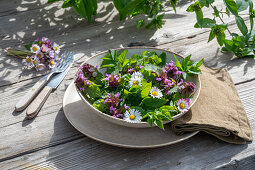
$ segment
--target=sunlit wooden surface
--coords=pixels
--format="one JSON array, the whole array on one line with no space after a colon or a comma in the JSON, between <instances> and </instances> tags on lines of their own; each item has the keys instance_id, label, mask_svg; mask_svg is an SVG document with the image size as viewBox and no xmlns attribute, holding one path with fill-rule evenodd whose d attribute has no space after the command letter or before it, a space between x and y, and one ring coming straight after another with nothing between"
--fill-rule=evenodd
<instances>
[{"instance_id":1,"label":"sunlit wooden surface","mask_svg":"<svg viewBox=\"0 0 255 170\"><path fill-rule=\"evenodd\" d=\"M119 17L112 4L106 1L99 1L98 15L93 23L89 24L76 15L73 9L61 9L61 3L48 5L46 0L37 1L25 0L1 0L0 5L0 138L0 169L81 169L209 169L216 168L239 169L255 169L255 142L244 145L234 145L223 142L205 133L201 133L183 142L170 146L153 149L139 149L141 150L119 148L100 143L86 137L72 127L63 114L62 101L65 90L72 80L78 65L93 54L112 48L132 46L134 45L153 46L170 50L182 55L194 54L192 59L205 58L205 64L211 67L228 69L237 89L250 121L254 135L255 129L255 59L236 59L232 54L223 54L215 40L207 44L210 29L194 29L195 15L185 12L190 3L190 1L181 0L176 15L170 7L165 16L166 23L161 30L136 29L135 20L130 19L123 22L119 21ZM18 101L46 72L39 73L33 70L23 70L20 59L6 56L4 49L8 47L21 48L25 44L43 35L63 45L62 50L68 50L76 53L75 63L57 90L52 93L36 118L32 120L25 120L25 112L14 112L14 106ZM233 24L233 17L225 18L230 24L230 29L235 30L239 29ZM204 16L211 16L210 11L206 11ZM217 1L218 5L222 6L222 1Z\"/></svg>"}]
</instances>

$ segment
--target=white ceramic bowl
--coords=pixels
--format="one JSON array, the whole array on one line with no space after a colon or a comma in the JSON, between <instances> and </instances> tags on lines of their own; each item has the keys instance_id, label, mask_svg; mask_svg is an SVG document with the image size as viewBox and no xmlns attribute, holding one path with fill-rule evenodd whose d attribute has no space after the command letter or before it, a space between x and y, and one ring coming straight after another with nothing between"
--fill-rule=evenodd
<instances>
[{"instance_id":1,"label":"white ceramic bowl","mask_svg":"<svg viewBox=\"0 0 255 170\"><path fill-rule=\"evenodd\" d=\"M132 123L134 122L128 122L122 119L116 118L102 112L93 107L83 96L77 87L75 86L77 91L84 103L85 104L92 108L93 111L94 112L90 114L96 114L106 120L116 124L129 127L142 128L147 128L151 126L146 122ZM167 56L166 61L166 62L170 62L170 60L176 61L173 55L173 53L177 57L180 62L182 62L183 58L179 55L172 52L166 50L150 47L131 47L127 48L123 48L115 49L112 50L117 50L128 49L127 53L126 58L130 58L133 54L142 54L143 51L156 51L159 55L163 52L165 52ZM196 85L196 89L195 93L191 99L191 103L189 108L189 110L196 101L199 95L201 87L201 84L200 79L198 75L190 77L188 81L192 81ZM101 58L106 55L109 51L105 51L91 57L85 61L82 65L85 63L92 64L90 65L96 66L101 64L102 60ZM185 114L186 113L180 113L180 114L173 116L173 120L177 119ZM163 123L165 124L171 122L169 121L164 121ZM78 72L77 70L75 77L76 78ZM152 125L155 126L157 125Z\"/></svg>"}]
</instances>

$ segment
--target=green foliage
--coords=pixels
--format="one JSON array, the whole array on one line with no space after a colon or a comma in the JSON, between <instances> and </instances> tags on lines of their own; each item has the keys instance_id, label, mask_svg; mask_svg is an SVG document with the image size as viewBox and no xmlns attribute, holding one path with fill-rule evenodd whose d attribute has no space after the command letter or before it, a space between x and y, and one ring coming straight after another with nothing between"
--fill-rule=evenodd
<instances>
[{"instance_id":1,"label":"green foliage","mask_svg":"<svg viewBox=\"0 0 255 170\"><path fill-rule=\"evenodd\" d=\"M113 0L113 3L115 7L118 11L119 12L120 20L124 20L125 18L129 16L134 17L138 15L145 14L148 18L152 19L146 24L144 19L137 20L137 28L142 28L145 24L147 29L148 28L154 27L159 28L161 28L164 23L163 18L164 14L158 15L160 11L161 11L163 7L163 3L165 3L168 1L162 0ZM90 23L92 20L92 16L97 15L97 1L95 0L63 0L62 8L64 8L73 7L78 14L89 21ZM175 12L176 14L176 6L178 2L178 0L171 0L169 1ZM61 0L48 0L48 3L51 3L56 2Z\"/></svg>"},{"instance_id":2,"label":"green foliage","mask_svg":"<svg viewBox=\"0 0 255 170\"><path fill-rule=\"evenodd\" d=\"M250 57L254 58L255 49L255 45L254 38L255 40L254 29L254 19L255 13L253 7L253 0L223 0L226 7L226 11L218 10L216 6L213 5L214 0L197 0L187 8L187 12L195 12L197 17L197 22L194 27L197 28L211 28L208 41L209 42L216 38L219 45L222 46L222 52L231 52L238 57ZM242 35L235 33L230 32L227 24L225 24L222 17L225 14L229 16L232 14L235 18L236 24L242 34ZM203 18L202 8L204 7L210 8L209 7L213 8L214 12L213 14L214 18L213 19L207 18ZM239 12L248 10L246 9L250 8L249 9L250 30L246 25L244 19L240 16ZM226 32L227 30L232 37L232 39L226 39ZM216 24L216 16L222 21L222 24Z\"/></svg>"},{"instance_id":3,"label":"green foliage","mask_svg":"<svg viewBox=\"0 0 255 170\"><path fill-rule=\"evenodd\" d=\"M98 100L93 103L93 107L94 107L99 110L99 111L104 112L106 111L106 107L104 103L104 100L102 99L100 99Z\"/></svg>"},{"instance_id":4,"label":"green foliage","mask_svg":"<svg viewBox=\"0 0 255 170\"><path fill-rule=\"evenodd\" d=\"M102 62L100 68L103 69L101 74L96 68L93 73L96 71L97 76L86 77L91 85L88 86L84 84L83 89L81 91L85 98L97 109L107 114L114 116L116 114L114 113L123 115L128 110L127 107L138 110L143 118L141 121L147 121L150 125L154 124L164 130L163 121L172 120L172 117L180 112L176 105L176 101L181 98L180 85L177 84L186 79L186 75L200 74L201 72L199 68L202 64L203 60L196 62L189 61L191 56L186 57L181 63L176 59L175 65L180 70L184 72L184 74L174 78L166 74L166 70L162 69L166 66L166 53L157 54L155 51L145 51L140 54L134 54L128 59L126 58L127 50L110 50L107 54L101 58ZM165 89L166 85L158 81L160 74L167 76L167 80L171 80L175 84ZM78 79L77 80L80 87L80 81L86 81ZM104 71L110 75L105 75ZM151 90L153 86L155 92ZM167 93L169 89L171 93ZM190 97L192 94L185 97Z\"/></svg>"},{"instance_id":5,"label":"green foliage","mask_svg":"<svg viewBox=\"0 0 255 170\"><path fill-rule=\"evenodd\" d=\"M175 63L177 67L179 67L180 70L183 71L183 77L185 81L187 77L187 75L188 75L201 74L201 71L199 67L203 64L203 60L202 58L199 62L195 61L194 62L190 61L191 55L190 55L183 59L182 64L178 61L177 57L174 55L176 61ZM170 90L173 91L174 91L174 89Z\"/></svg>"},{"instance_id":6,"label":"green foliage","mask_svg":"<svg viewBox=\"0 0 255 170\"><path fill-rule=\"evenodd\" d=\"M90 100L91 101L93 101L99 98L99 96L100 98L102 94L100 90L99 86L94 83L90 81L91 85L90 85L86 88L85 88L84 92L87 93Z\"/></svg>"},{"instance_id":7,"label":"green foliage","mask_svg":"<svg viewBox=\"0 0 255 170\"><path fill-rule=\"evenodd\" d=\"M153 110L155 111L150 111L146 113L143 117L144 120L145 118L150 125L151 127L153 124L154 123L156 125L160 128L164 130L163 121L168 121L173 120L172 117L173 116L177 113L176 110L176 108L174 106L170 106L166 105L161 107L158 109Z\"/></svg>"}]
</instances>

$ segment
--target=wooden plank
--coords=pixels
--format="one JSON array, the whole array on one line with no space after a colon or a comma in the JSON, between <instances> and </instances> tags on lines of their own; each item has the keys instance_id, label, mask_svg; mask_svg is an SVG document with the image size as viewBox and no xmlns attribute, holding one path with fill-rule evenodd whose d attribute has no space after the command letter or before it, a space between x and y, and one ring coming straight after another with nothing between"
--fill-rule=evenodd
<instances>
[{"instance_id":1,"label":"wooden plank","mask_svg":"<svg viewBox=\"0 0 255 170\"><path fill-rule=\"evenodd\" d=\"M75 52L82 56L86 55L88 57L97 52L122 46L127 46L135 42L139 42L143 45L153 46L166 43L171 42L198 34L202 32L208 31L208 29L203 30L193 28L195 21L195 15L185 12L185 11L189 3L188 3L178 8L179 14L174 16L171 11L166 13L166 23L163 28L158 30L150 29L136 29L135 22L134 20L128 20L124 22L119 22L116 11L114 11L111 6L103 3L99 7L99 13L95 23L89 24L83 21L78 21L74 19L76 15L73 10L66 10L65 15L61 15L64 11L64 9L58 9L57 7L47 6L42 12L40 9L30 10L15 16L11 15L0 17L1 28L0 29L0 37L4 37L0 41L0 54L1 56L0 61L3 65L0 65L0 86L4 86L29 79L44 74L39 74L34 71L22 70L22 65L19 60L5 55L3 49L7 47L18 47L29 42L34 40L36 37L47 36L53 40L64 46L64 48ZM108 8L113 10L110 16L104 14ZM210 10L205 10L205 16L210 15ZM45 19L41 19L41 13L46 13ZM79 63L84 59L77 58L76 62ZM218 2L220 7L223 2ZM9 21L15 18L15 21ZM229 20L233 20L233 18L229 18Z\"/></svg>"},{"instance_id":2,"label":"wooden plank","mask_svg":"<svg viewBox=\"0 0 255 170\"><path fill-rule=\"evenodd\" d=\"M252 170L255 166L251 161L253 158L255 144L253 143L245 145L234 145L225 143L213 137L203 133L201 133L188 140L174 145L161 148L151 149L143 149L139 150L133 149L127 149L119 148L98 143L86 138L79 139L71 142L41 150L40 151L25 155L0 163L0 168L2 165L2 169L10 168L11 169L19 169L23 168L40 169L46 168L53 169L103 169L135 169L138 167L142 169L211 169L226 164L226 166L230 162L240 162L239 165L246 165L242 160L246 157L246 162L248 158L250 163L247 163ZM255 125L253 122L253 128Z\"/></svg>"},{"instance_id":3,"label":"wooden plank","mask_svg":"<svg viewBox=\"0 0 255 170\"><path fill-rule=\"evenodd\" d=\"M19 161L14 161L16 156L20 157L19 159L24 159L28 153L44 148L48 148L45 152L52 147L59 144L74 140L82 136L81 134L72 128L66 119L61 108L62 103L57 101L62 101L62 97L67 84L65 83L61 85L56 93L50 96L44 107L38 116L34 121L23 121L10 124L0 128L0 140L0 151L0 159L3 160L10 159L15 165L19 164ZM230 150L237 150L243 153L249 152L255 149L255 143L251 143L248 145L242 145L238 146L225 143L208 136L207 134L202 137L199 137L192 142L184 143L185 148L188 149L195 147L196 148L194 152L202 148L202 153L206 149L203 145L209 146L213 145L213 150L215 150L215 158L217 154L227 157L230 157L236 154L235 152L225 152L225 149ZM252 85L255 81L252 81L247 83L237 85L237 89L242 101L249 110L246 110L252 126L253 133L255 136L255 128L254 111L255 107L254 102L248 102L255 99L255 95L246 95L248 90L250 94L255 94L255 89ZM99 145L97 142L90 145L85 146L85 142L81 142L78 148L84 145L85 148L90 150L92 148L99 151L98 148L94 148L93 145ZM169 158L171 157L170 150L176 147L174 146L166 152L162 150L159 152ZM6 166L12 165L9 161L1 163ZM70 146L79 153L78 149L76 149L71 142ZM35 152L36 157L41 154L39 150L38 153ZM206 157L205 160L201 160L201 162L208 163ZM107 145L100 144L103 149ZM168 163L164 162L167 158L162 160L168 167ZM214 144L210 143L211 139L215 142ZM183 153L178 151L179 154L183 156ZM210 152L210 150L207 151L204 156ZM53 99L56 104L52 105ZM26 162L37 162L35 160ZM108 153L112 156L112 151ZM216 145L215 143L220 143L220 145ZM42 156L41 159L47 159ZM62 148L61 152L65 153ZM86 141L89 139L81 139ZM190 155L194 155L193 151ZM198 146L197 143L201 143Z\"/></svg>"}]
</instances>

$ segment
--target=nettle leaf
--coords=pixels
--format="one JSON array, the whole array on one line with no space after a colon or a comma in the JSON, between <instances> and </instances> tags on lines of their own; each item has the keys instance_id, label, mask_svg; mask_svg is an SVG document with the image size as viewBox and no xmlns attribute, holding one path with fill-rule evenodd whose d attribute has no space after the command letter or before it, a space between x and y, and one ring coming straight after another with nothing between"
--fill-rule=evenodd
<instances>
[{"instance_id":1,"label":"nettle leaf","mask_svg":"<svg viewBox=\"0 0 255 170\"><path fill-rule=\"evenodd\" d=\"M188 73L195 74L201 74L201 70L200 69L196 67L192 67L192 68L188 70Z\"/></svg>"},{"instance_id":2,"label":"nettle leaf","mask_svg":"<svg viewBox=\"0 0 255 170\"><path fill-rule=\"evenodd\" d=\"M156 108L160 107L164 105L168 102L168 100L164 98L155 98L147 97L143 99L142 102L146 107L152 108Z\"/></svg>"},{"instance_id":3,"label":"nettle leaf","mask_svg":"<svg viewBox=\"0 0 255 170\"><path fill-rule=\"evenodd\" d=\"M241 16L237 16L235 17L236 23L237 25L242 34L245 35L248 33L248 29L243 19L244 18L239 17Z\"/></svg>"},{"instance_id":4,"label":"nettle leaf","mask_svg":"<svg viewBox=\"0 0 255 170\"><path fill-rule=\"evenodd\" d=\"M200 67L203 63L204 59L201 59L196 65L196 67Z\"/></svg>"},{"instance_id":5,"label":"nettle leaf","mask_svg":"<svg viewBox=\"0 0 255 170\"><path fill-rule=\"evenodd\" d=\"M86 88L85 87L85 91L91 98L95 99L96 98L102 97L100 96L102 95L99 87L93 83L90 85Z\"/></svg>"},{"instance_id":6,"label":"nettle leaf","mask_svg":"<svg viewBox=\"0 0 255 170\"><path fill-rule=\"evenodd\" d=\"M176 60L175 65L181 69L183 72L183 69L181 63L180 63L175 55L176 54L173 54L175 59Z\"/></svg>"},{"instance_id":7,"label":"nettle leaf","mask_svg":"<svg viewBox=\"0 0 255 170\"><path fill-rule=\"evenodd\" d=\"M143 85L141 93L141 97L144 98L148 96L152 86L152 82L148 82L150 83L145 83L147 84Z\"/></svg>"},{"instance_id":8,"label":"nettle leaf","mask_svg":"<svg viewBox=\"0 0 255 170\"><path fill-rule=\"evenodd\" d=\"M154 81L156 78L156 74L151 72L152 71L143 70L142 73L144 77L144 79L145 79L149 81Z\"/></svg>"},{"instance_id":9,"label":"nettle leaf","mask_svg":"<svg viewBox=\"0 0 255 170\"><path fill-rule=\"evenodd\" d=\"M182 66L183 70L186 70L188 63L191 57L191 55L190 55L186 57L185 57L182 62Z\"/></svg>"},{"instance_id":10,"label":"nettle leaf","mask_svg":"<svg viewBox=\"0 0 255 170\"><path fill-rule=\"evenodd\" d=\"M106 105L104 104L104 100L102 99L100 99L98 100L93 103L93 107L94 107L100 111L103 112L107 111L106 110Z\"/></svg>"},{"instance_id":11,"label":"nettle leaf","mask_svg":"<svg viewBox=\"0 0 255 170\"><path fill-rule=\"evenodd\" d=\"M125 59L123 65L124 68L129 62L129 59Z\"/></svg>"},{"instance_id":12,"label":"nettle leaf","mask_svg":"<svg viewBox=\"0 0 255 170\"><path fill-rule=\"evenodd\" d=\"M230 12L236 16L238 16L238 8L236 2L233 0L223 0L226 7Z\"/></svg>"},{"instance_id":13,"label":"nettle leaf","mask_svg":"<svg viewBox=\"0 0 255 170\"><path fill-rule=\"evenodd\" d=\"M247 9L249 5L249 2L246 0L236 0L237 8L238 8L238 12L239 12L243 11Z\"/></svg>"},{"instance_id":14,"label":"nettle leaf","mask_svg":"<svg viewBox=\"0 0 255 170\"><path fill-rule=\"evenodd\" d=\"M159 67L153 64L146 64L145 63L144 68L146 71L150 71L157 72L159 68Z\"/></svg>"},{"instance_id":15,"label":"nettle leaf","mask_svg":"<svg viewBox=\"0 0 255 170\"><path fill-rule=\"evenodd\" d=\"M122 65L125 61L125 58L128 51L129 50L125 50L119 55L118 60Z\"/></svg>"},{"instance_id":16,"label":"nettle leaf","mask_svg":"<svg viewBox=\"0 0 255 170\"><path fill-rule=\"evenodd\" d=\"M164 130L164 126L162 120L154 120L154 124L156 124L160 129Z\"/></svg>"},{"instance_id":17,"label":"nettle leaf","mask_svg":"<svg viewBox=\"0 0 255 170\"><path fill-rule=\"evenodd\" d=\"M163 52L159 55L159 59L160 58L162 62L161 61L160 66L164 66L166 63L166 54L167 53Z\"/></svg>"}]
</instances>

